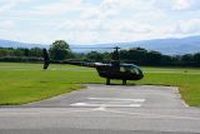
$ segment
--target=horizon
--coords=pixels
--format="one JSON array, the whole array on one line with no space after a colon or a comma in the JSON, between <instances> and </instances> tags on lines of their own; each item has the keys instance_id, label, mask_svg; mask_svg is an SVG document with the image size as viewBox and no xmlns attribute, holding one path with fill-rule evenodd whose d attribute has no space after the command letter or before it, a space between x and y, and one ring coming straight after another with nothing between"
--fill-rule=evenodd
<instances>
[{"instance_id":1,"label":"horizon","mask_svg":"<svg viewBox=\"0 0 200 134\"><path fill-rule=\"evenodd\" d=\"M112 43L131 42L144 40L174 38L181 38L191 36L196 36L200 35L200 3L196 0L170 0L166 1L160 0L148 0L150 1L142 0L139 1L135 0L128 0L124 1L116 0L55 0L46 1L32 0L0 0L0 18L1 22L0 27L0 37L1 39L38 44L50 44L54 41L60 39L64 40L70 44L87 45Z\"/></svg>"},{"instance_id":2,"label":"horizon","mask_svg":"<svg viewBox=\"0 0 200 134\"><path fill-rule=\"evenodd\" d=\"M65 40L63 41L65 41L70 45L71 45L78 46L76 45L85 46L91 46L95 45L110 44L115 44L128 43L144 41L160 40L171 40L176 39L180 40L178 39L183 39L193 37L200 37L200 35L192 35L190 36L175 37L167 38L169 37L163 38L156 38L148 39L140 40L132 41L112 42L95 43L93 44L75 44L69 43ZM30 42L22 41L7 39L1 39L0 37L0 40L9 41L18 42L20 43L31 44L46 45L44 46L49 45L53 45L51 44L55 41L57 40L55 40L48 44L44 44L35 42ZM62 39L57 39L60 40L64 40Z\"/></svg>"}]
</instances>

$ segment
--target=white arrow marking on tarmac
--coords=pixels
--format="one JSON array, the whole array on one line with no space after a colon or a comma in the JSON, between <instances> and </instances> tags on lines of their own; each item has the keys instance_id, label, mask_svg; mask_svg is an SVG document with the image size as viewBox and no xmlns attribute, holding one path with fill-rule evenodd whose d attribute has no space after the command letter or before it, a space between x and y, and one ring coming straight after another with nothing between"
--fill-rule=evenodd
<instances>
[{"instance_id":1,"label":"white arrow marking on tarmac","mask_svg":"<svg viewBox=\"0 0 200 134\"><path fill-rule=\"evenodd\" d=\"M104 106L104 108L107 107L141 107L141 104L136 104L122 105L115 105L103 104L99 104L95 103L97 104L93 104L81 102L79 103L70 104L70 106L79 106L92 107L99 107Z\"/></svg>"},{"instance_id":2,"label":"white arrow marking on tarmac","mask_svg":"<svg viewBox=\"0 0 200 134\"><path fill-rule=\"evenodd\" d=\"M140 102L145 102L145 99L137 99L123 98L101 98L91 97L87 99L92 100L101 100L114 101L127 101Z\"/></svg>"}]
</instances>

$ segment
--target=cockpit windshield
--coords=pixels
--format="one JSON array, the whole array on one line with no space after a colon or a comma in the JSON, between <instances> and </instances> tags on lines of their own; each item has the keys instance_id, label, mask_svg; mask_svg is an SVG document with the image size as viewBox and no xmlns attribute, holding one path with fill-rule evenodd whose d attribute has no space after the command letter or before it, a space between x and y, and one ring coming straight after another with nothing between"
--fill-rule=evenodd
<instances>
[{"instance_id":1,"label":"cockpit windshield","mask_svg":"<svg viewBox=\"0 0 200 134\"><path fill-rule=\"evenodd\" d=\"M132 66L121 66L120 68L120 72L127 72L137 74L139 74L139 71L136 67Z\"/></svg>"}]
</instances>

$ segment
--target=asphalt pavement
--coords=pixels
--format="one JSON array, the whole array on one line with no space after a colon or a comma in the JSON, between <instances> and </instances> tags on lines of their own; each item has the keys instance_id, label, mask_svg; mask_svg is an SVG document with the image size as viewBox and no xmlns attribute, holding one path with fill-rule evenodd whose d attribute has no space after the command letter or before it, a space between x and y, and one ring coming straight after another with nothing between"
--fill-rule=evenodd
<instances>
[{"instance_id":1,"label":"asphalt pavement","mask_svg":"<svg viewBox=\"0 0 200 134\"><path fill-rule=\"evenodd\" d=\"M9 107L0 107L0 134L53 134L57 133L62 134L137 134L195 134L200 133L200 108L188 107L181 98L176 87L150 86L126 86L114 85L110 86L104 85L87 85L87 89L76 91L69 94L63 95L39 102L19 106Z\"/></svg>"}]
</instances>

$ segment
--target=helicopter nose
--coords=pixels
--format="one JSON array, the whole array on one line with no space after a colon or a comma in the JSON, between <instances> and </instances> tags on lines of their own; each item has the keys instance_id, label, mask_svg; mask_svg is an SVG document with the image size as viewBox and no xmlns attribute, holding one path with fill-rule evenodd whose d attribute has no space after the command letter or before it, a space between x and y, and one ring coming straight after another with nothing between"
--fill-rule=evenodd
<instances>
[{"instance_id":1,"label":"helicopter nose","mask_svg":"<svg viewBox=\"0 0 200 134\"><path fill-rule=\"evenodd\" d=\"M140 70L140 75L138 77L139 80L143 78L144 76L143 72Z\"/></svg>"},{"instance_id":2,"label":"helicopter nose","mask_svg":"<svg viewBox=\"0 0 200 134\"><path fill-rule=\"evenodd\" d=\"M142 72L141 76L141 80L144 76L144 75Z\"/></svg>"}]
</instances>

